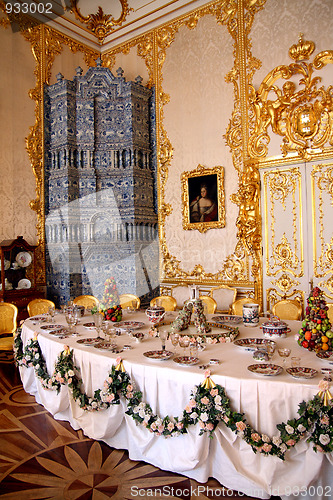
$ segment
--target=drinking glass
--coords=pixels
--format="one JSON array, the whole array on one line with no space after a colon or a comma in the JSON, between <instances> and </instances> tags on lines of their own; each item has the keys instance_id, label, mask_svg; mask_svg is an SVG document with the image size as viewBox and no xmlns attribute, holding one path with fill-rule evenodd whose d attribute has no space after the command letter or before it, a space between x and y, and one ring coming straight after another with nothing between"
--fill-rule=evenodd
<instances>
[{"instance_id":1,"label":"drinking glass","mask_svg":"<svg viewBox=\"0 0 333 500\"><path fill-rule=\"evenodd\" d=\"M292 368L296 368L300 367L300 359L301 361L300 357L293 356L292 358L291 356L291 366Z\"/></svg>"},{"instance_id":2,"label":"drinking glass","mask_svg":"<svg viewBox=\"0 0 333 500\"><path fill-rule=\"evenodd\" d=\"M269 360L271 359L274 353L275 349L275 345L271 343L267 343L265 346L266 350Z\"/></svg>"},{"instance_id":3,"label":"drinking glass","mask_svg":"<svg viewBox=\"0 0 333 500\"><path fill-rule=\"evenodd\" d=\"M170 339L173 346L176 347L178 345L179 339L180 337L178 333L171 333L170 335ZM177 355L176 351L175 354L176 355Z\"/></svg>"},{"instance_id":4,"label":"drinking glass","mask_svg":"<svg viewBox=\"0 0 333 500\"><path fill-rule=\"evenodd\" d=\"M189 346L190 342L190 339L185 337L186 336L180 336L179 340L179 344L184 350L184 356L186 356L186 350Z\"/></svg>"},{"instance_id":5,"label":"drinking glass","mask_svg":"<svg viewBox=\"0 0 333 500\"><path fill-rule=\"evenodd\" d=\"M103 316L99 313L97 313L93 315L95 325L97 332L97 338L101 337L100 336L100 332L102 325L103 320Z\"/></svg>"},{"instance_id":6,"label":"drinking glass","mask_svg":"<svg viewBox=\"0 0 333 500\"><path fill-rule=\"evenodd\" d=\"M291 349L287 348L279 348L278 351L279 356L283 359L283 365L284 369L286 365L286 358L290 355L291 351Z\"/></svg>"},{"instance_id":7,"label":"drinking glass","mask_svg":"<svg viewBox=\"0 0 333 500\"><path fill-rule=\"evenodd\" d=\"M49 313L51 323L55 322L54 321L55 312L55 308L54 307L50 307L48 310L48 315Z\"/></svg>"},{"instance_id":8,"label":"drinking glass","mask_svg":"<svg viewBox=\"0 0 333 500\"><path fill-rule=\"evenodd\" d=\"M73 327L75 324L75 316L73 310L74 309L68 308L65 311L65 317L69 328L69 332L73 334Z\"/></svg>"},{"instance_id":9,"label":"drinking glass","mask_svg":"<svg viewBox=\"0 0 333 500\"><path fill-rule=\"evenodd\" d=\"M162 346L162 350L165 350L165 345L168 335L168 331L166 330L160 330L159 332L159 336L161 340Z\"/></svg>"}]
</instances>

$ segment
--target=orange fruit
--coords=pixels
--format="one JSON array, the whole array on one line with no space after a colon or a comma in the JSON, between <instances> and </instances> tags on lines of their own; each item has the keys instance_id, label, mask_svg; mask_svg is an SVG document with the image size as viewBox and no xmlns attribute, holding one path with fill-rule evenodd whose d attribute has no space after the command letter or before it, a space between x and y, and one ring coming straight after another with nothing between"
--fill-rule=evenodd
<instances>
[{"instance_id":1,"label":"orange fruit","mask_svg":"<svg viewBox=\"0 0 333 500\"><path fill-rule=\"evenodd\" d=\"M324 336L321 337L322 344L323 343L327 343L328 341L328 337L324 335Z\"/></svg>"},{"instance_id":2,"label":"orange fruit","mask_svg":"<svg viewBox=\"0 0 333 500\"><path fill-rule=\"evenodd\" d=\"M322 346L322 350L324 350L324 351L328 350L328 346L329 347L327 343L323 343Z\"/></svg>"},{"instance_id":3,"label":"orange fruit","mask_svg":"<svg viewBox=\"0 0 333 500\"><path fill-rule=\"evenodd\" d=\"M310 340L312 336L312 333L309 331L307 331L304 336L304 337L306 340Z\"/></svg>"}]
</instances>

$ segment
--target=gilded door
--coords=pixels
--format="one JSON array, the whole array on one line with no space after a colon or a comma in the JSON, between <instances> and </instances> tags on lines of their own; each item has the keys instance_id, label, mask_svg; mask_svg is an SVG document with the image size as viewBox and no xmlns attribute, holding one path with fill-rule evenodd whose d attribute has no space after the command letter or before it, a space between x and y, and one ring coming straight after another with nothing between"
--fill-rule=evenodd
<instances>
[{"instance_id":1,"label":"gilded door","mask_svg":"<svg viewBox=\"0 0 333 500\"><path fill-rule=\"evenodd\" d=\"M329 302L333 302L333 162L324 162L300 163L287 166L264 168L260 169L261 185L261 202L263 249L263 288L264 308L269 311L274 303L284 297L293 299L298 298L305 306L307 297L312 286L319 286L324 292Z\"/></svg>"}]
</instances>

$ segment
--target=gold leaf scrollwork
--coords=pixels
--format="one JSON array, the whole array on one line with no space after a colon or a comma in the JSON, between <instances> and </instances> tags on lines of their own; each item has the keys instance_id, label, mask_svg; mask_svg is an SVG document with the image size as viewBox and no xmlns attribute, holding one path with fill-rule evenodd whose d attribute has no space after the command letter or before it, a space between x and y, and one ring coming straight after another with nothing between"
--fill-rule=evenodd
<instances>
[{"instance_id":1,"label":"gold leaf scrollwork","mask_svg":"<svg viewBox=\"0 0 333 500\"><path fill-rule=\"evenodd\" d=\"M272 284L276 285L282 292L283 294L287 294L287 293L291 288L300 284L301 283L297 280L292 279L291 276L290 276L285 273L283 273L278 279L274 280L272 280Z\"/></svg>"},{"instance_id":2,"label":"gold leaf scrollwork","mask_svg":"<svg viewBox=\"0 0 333 500\"><path fill-rule=\"evenodd\" d=\"M114 31L115 27L122 25L126 18L129 12L134 10L131 8L129 8L127 0L119 0L122 8L122 11L118 19L116 19L109 14L105 14L100 6L99 6L96 14L91 14L87 16L83 16L80 11L78 7L78 0L70 0L70 10L75 16L79 21L87 25L88 30L92 33L97 37L99 42L102 43L107 36Z\"/></svg>"},{"instance_id":3,"label":"gold leaf scrollwork","mask_svg":"<svg viewBox=\"0 0 333 500\"><path fill-rule=\"evenodd\" d=\"M270 125L272 132L282 137L281 151L284 157L289 153L297 153L301 158L308 159L314 152L321 151L326 147L333 147L333 86L326 87L317 87L322 78L313 76L314 70L322 69L325 65L333 63L333 51L324 51L318 54L312 64L304 61L310 57L314 49L314 42L304 41L301 34L298 44L293 45L289 51L289 55L296 61L287 66L283 65L275 68L265 77L257 92L252 85L249 86L250 102L255 119L255 127L249 139L248 151L251 157L261 158L267 155L270 138L268 131ZM299 89L293 80L289 79L300 74ZM275 84L281 78L288 80L280 87Z\"/></svg>"},{"instance_id":4,"label":"gold leaf scrollwork","mask_svg":"<svg viewBox=\"0 0 333 500\"><path fill-rule=\"evenodd\" d=\"M290 269L297 269L299 264L299 259L293 250L292 251L291 245L287 240L285 233L284 232L281 239L281 243L277 244L273 251L273 260L277 261L275 265L279 267L284 271Z\"/></svg>"}]
</instances>

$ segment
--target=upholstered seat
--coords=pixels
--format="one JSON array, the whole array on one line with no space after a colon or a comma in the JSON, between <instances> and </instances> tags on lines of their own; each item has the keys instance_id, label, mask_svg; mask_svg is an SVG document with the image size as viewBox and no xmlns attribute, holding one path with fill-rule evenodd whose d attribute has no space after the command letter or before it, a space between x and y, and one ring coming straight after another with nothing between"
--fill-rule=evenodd
<instances>
[{"instance_id":1,"label":"upholstered seat","mask_svg":"<svg viewBox=\"0 0 333 500\"><path fill-rule=\"evenodd\" d=\"M164 295L153 298L150 302L150 306L155 306L157 302L158 300L160 305L167 311L172 311L176 310L177 306L177 302L175 298L171 296Z\"/></svg>"},{"instance_id":2,"label":"upholstered seat","mask_svg":"<svg viewBox=\"0 0 333 500\"><path fill-rule=\"evenodd\" d=\"M230 313L231 305L236 299L237 289L225 285L221 285L217 287L213 287L210 291L209 295L216 301L217 307L217 312L226 314Z\"/></svg>"},{"instance_id":3,"label":"upholstered seat","mask_svg":"<svg viewBox=\"0 0 333 500\"><path fill-rule=\"evenodd\" d=\"M127 293L129 294L122 294L119 296L120 304L122 308L123 309L128 307L132 307L134 303L135 304L135 308L138 309L140 308L140 304L141 302L139 297L133 294Z\"/></svg>"},{"instance_id":4,"label":"upholstered seat","mask_svg":"<svg viewBox=\"0 0 333 500\"><path fill-rule=\"evenodd\" d=\"M327 313L328 315L329 320L331 324L333 330L333 303L327 303L328 309Z\"/></svg>"},{"instance_id":5,"label":"upholstered seat","mask_svg":"<svg viewBox=\"0 0 333 500\"><path fill-rule=\"evenodd\" d=\"M55 304L51 301L46 299L35 299L31 301L30 301L27 306L28 313L30 317L33 316L41 314L46 314L51 307L55 308Z\"/></svg>"},{"instance_id":6,"label":"upholstered seat","mask_svg":"<svg viewBox=\"0 0 333 500\"><path fill-rule=\"evenodd\" d=\"M261 312L261 308L260 303L256 300L246 297L239 299L232 303L231 308L231 314L239 316L243 316L243 305L246 304L251 303L258 304L259 306L259 315Z\"/></svg>"},{"instance_id":7,"label":"upholstered seat","mask_svg":"<svg viewBox=\"0 0 333 500\"><path fill-rule=\"evenodd\" d=\"M212 314L216 312L217 308L217 304L215 300L211 297L207 295L206 295L198 297L202 300L204 307L206 306L206 311L204 311L208 314Z\"/></svg>"},{"instance_id":8,"label":"upholstered seat","mask_svg":"<svg viewBox=\"0 0 333 500\"><path fill-rule=\"evenodd\" d=\"M16 306L10 303L2 302L0 304L0 334L10 334L6 337L0 338L0 350L12 350L14 341L14 334L16 330L17 326L17 318L18 310Z\"/></svg>"},{"instance_id":9,"label":"upholstered seat","mask_svg":"<svg viewBox=\"0 0 333 500\"><path fill-rule=\"evenodd\" d=\"M176 285L171 288L171 293L172 297L174 297L177 303L177 307L178 309L182 309L184 305L185 302L190 299L190 292L188 284L184 283L180 283L179 285Z\"/></svg>"},{"instance_id":10,"label":"upholstered seat","mask_svg":"<svg viewBox=\"0 0 333 500\"><path fill-rule=\"evenodd\" d=\"M299 301L295 299L295 300L288 299L284 299L275 303L272 307L272 311L273 315L277 316L281 319L288 320L298 320L302 319L302 307Z\"/></svg>"},{"instance_id":11,"label":"upholstered seat","mask_svg":"<svg viewBox=\"0 0 333 500\"><path fill-rule=\"evenodd\" d=\"M96 307L98 307L99 303L98 299L95 297L91 295L82 295L77 297L73 300L73 304L85 307L86 309L90 308L89 309Z\"/></svg>"}]
</instances>

